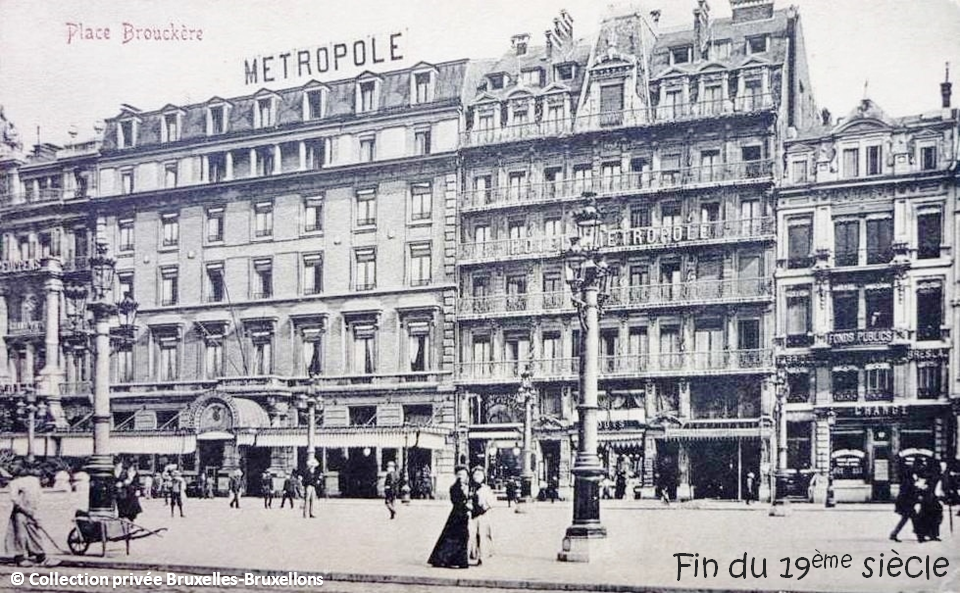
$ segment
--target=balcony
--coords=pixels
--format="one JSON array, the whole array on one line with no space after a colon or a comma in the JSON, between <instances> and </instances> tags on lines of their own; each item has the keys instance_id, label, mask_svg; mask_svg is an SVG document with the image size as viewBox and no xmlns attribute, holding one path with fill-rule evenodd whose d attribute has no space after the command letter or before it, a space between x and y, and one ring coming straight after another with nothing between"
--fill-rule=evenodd
<instances>
[{"instance_id":1,"label":"balcony","mask_svg":"<svg viewBox=\"0 0 960 593\"><path fill-rule=\"evenodd\" d=\"M580 200L584 191L591 191L602 197L618 196L626 194L635 195L656 193L668 189L690 189L748 183L772 182L773 160L759 160L709 164L693 167L655 171L635 171L613 175L535 183L526 183L464 191L460 197L460 208L465 211L485 210L550 202Z\"/></svg>"},{"instance_id":2,"label":"balcony","mask_svg":"<svg viewBox=\"0 0 960 593\"><path fill-rule=\"evenodd\" d=\"M652 285L619 287L612 289L604 305L606 309L623 308L649 308L661 306L692 305L708 303L712 304L748 302L772 297L772 279L766 278L745 278L747 279L705 280L674 284L656 284Z\"/></svg>"},{"instance_id":3,"label":"balcony","mask_svg":"<svg viewBox=\"0 0 960 593\"><path fill-rule=\"evenodd\" d=\"M683 224L671 226L638 227L627 229L605 230L601 229L600 244L604 252L629 252L641 250L667 249L679 246L691 246L739 242L773 240L776 220L772 217L759 218ZM552 236L511 239L483 242L461 243L459 247L459 257L462 263L476 263L530 258L555 257L570 245L566 236Z\"/></svg>"},{"instance_id":4,"label":"balcony","mask_svg":"<svg viewBox=\"0 0 960 593\"><path fill-rule=\"evenodd\" d=\"M785 347L791 348L810 347L814 342L814 337L812 333L806 333L804 334L790 334L785 337Z\"/></svg>"},{"instance_id":5,"label":"balcony","mask_svg":"<svg viewBox=\"0 0 960 593\"><path fill-rule=\"evenodd\" d=\"M908 339L909 335L908 331L900 328L873 328L869 329L853 329L834 331L827 334L827 344L833 347L889 345L894 342Z\"/></svg>"},{"instance_id":6,"label":"balcony","mask_svg":"<svg viewBox=\"0 0 960 593\"><path fill-rule=\"evenodd\" d=\"M859 392L857 388L851 388L849 389L836 389L833 393L833 402L855 402L859 400Z\"/></svg>"},{"instance_id":7,"label":"balcony","mask_svg":"<svg viewBox=\"0 0 960 593\"><path fill-rule=\"evenodd\" d=\"M776 107L772 94L745 95L737 99L708 100L695 103L680 103L635 109L579 114L572 120L552 120L509 125L498 128L476 129L463 133L461 139L464 147L471 147L580 133L690 121L699 119L756 113L772 110Z\"/></svg>"},{"instance_id":8,"label":"balcony","mask_svg":"<svg viewBox=\"0 0 960 593\"><path fill-rule=\"evenodd\" d=\"M31 191L12 193L0 193L0 210L11 208L15 208L46 204L61 204L68 200L83 199L87 196L79 189L45 188L38 191Z\"/></svg>"},{"instance_id":9,"label":"balcony","mask_svg":"<svg viewBox=\"0 0 960 593\"><path fill-rule=\"evenodd\" d=\"M32 321L8 321L7 337L30 337L43 336L45 332L45 322L41 320L36 320Z\"/></svg>"},{"instance_id":10,"label":"balcony","mask_svg":"<svg viewBox=\"0 0 960 593\"><path fill-rule=\"evenodd\" d=\"M566 312L572 311L568 293L561 291L514 294L497 294L485 296L467 297L459 299L458 315L462 318L474 317L505 316L516 314L526 315L535 313Z\"/></svg>"},{"instance_id":11,"label":"balcony","mask_svg":"<svg viewBox=\"0 0 960 593\"><path fill-rule=\"evenodd\" d=\"M885 265L890 263L894 256L893 249L889 248L874 249L868 250L864 249L847 251L839 251L834 254L834 267L849 267L867 265Z\"/></svg>"},{"instance_id":12,"label":"balcony","mask_svg":"<svg viewBox=\"0 0 960 593\"><path fill-rule=\"evenodd\" d=\"M366 386L373 388L381 388L385 387L396 388L408 383L410 389L416 389L431 385L436 385L450 379L451 371L420 371L413 372L321 376L316 379L317 387L322 391L327 389L339 391L344 387L359 388ZM309 380L303 384L310 384Z\"/></svg>"},{"instance_id":13,"label":"balcony","mask_svg":"<svg viewBox=\"0 0 960 593\"><path fill-rule=\"evenodd\" d=\"M92 395L93 389L93 385L91 381L81 381L77 382L73 382L61 383L59 387L60 393L62 396L69 397L88 397Z\"/></svg>"},{"instance_id":14,"label":"balcony","mask_svg":"<svg viewBox=\"0 0 960 593\"><path fill-rule=\"evenodd\" d=\"M599 369L601 377L611 379L662 376L680 376L757 373L772 372L773 352L768 349L711 351L605 356L600 356ZM576 380L579 372L579 357L536 359L525 361L466 362L459 365L459 382L506 382L519 381L522 371L529 365L534 377L561 380Z\"/></svg>"}]
</instances>

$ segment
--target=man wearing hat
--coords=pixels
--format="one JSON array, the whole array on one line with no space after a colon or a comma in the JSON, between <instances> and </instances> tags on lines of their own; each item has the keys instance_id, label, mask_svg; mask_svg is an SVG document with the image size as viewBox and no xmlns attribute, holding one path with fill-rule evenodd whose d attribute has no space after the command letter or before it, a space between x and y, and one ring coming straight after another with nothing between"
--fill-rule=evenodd
<instances>
[{"instance_id":1,"label":"man wearing hat","mask_svg":"<svg viewBox=\"0 0 960 593\"><path fill-rule=\"evenodd\" d=\"M304 478L304 491L303 514L304 518L314 518L314 502L315 502L322 475L319 469L319 463L315 458L311 457L307 462L307 467Z\"/></svg>"},{"instance_id":2,"label":"man wearing hat","mask_svg":"<svg viewBox=\"0 0 960 593\"><path fill-rule=\"evenodd\" d=\"M171 517L173 517L175 508L179 509L180 517L184 517L183 508L183 496L186 490L186 482L179 470L174 470L171 475L169 496L170 498L170 507Z\"/></svg>"},{"instance_id":3,"label":"man wearing hat","mask_svg":"<svg viewBox=\"0 0 960 593\"><path fill-rule=\"evenodd\" d=\"M400 478L396 469L396 465L394 461L388 461L384 484L384 493L385 505L390 513L390 520L395 519L396 511L395 504L398 492L400 488Z\"/></svg>"}]
</instances>

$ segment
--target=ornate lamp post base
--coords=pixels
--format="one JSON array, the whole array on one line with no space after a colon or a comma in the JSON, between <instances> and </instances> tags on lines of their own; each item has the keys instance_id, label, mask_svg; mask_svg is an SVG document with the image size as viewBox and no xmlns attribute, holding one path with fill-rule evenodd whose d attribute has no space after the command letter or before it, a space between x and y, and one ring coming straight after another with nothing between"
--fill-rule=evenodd
<instances>
[{"instance_id":1,"label":"ornate lamp post base","mask_svg":"<svg viewBox=\"0 0 960 593\"><path fill-rule=\"evenodd\" d=\"M91 516L104 517L116 517L115 499L116 481L114 476L113 459L111 455L95 455L90 458L89 464L85 468L90 477L88 505L88 510Z\"/></svg>"},{"instance_id":2,"label":"ornate lamp post base","mask_svg":"<svg viewBox=\"0 0 960 593\"><path fill-rule=\"evenodd\" d=\"M562 548L558 555L558 560L568 562L590 562L592 552L598 552L599 540L605 540L607 533L606 529L600 522L599 514L600 496L600 484L603 478L603 469L597 459L595 464L581 465L572 469L575 475L574 490L574 523L568 527L562 543Z\"/></svg>"},{"instance_id":3,"label":"ornate lamp post base","mask_svg":"<svg viewBox=\"0 0 960 593\"><path fill-rule=\"evenodd\" d=\"M772 517L785 517L791 515L790 501L783 496L787 489L788 474L785 471L779 470L774 475L775 485L774 495L771 502L771 506L768 515Z\"/></svg>"}]
</instances>

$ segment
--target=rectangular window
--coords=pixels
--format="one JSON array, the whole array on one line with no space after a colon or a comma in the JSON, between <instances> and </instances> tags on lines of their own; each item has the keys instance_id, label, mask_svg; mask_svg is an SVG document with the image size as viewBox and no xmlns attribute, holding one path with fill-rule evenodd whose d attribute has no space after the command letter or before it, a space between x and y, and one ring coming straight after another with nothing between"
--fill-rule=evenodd
<instances>
[{"instance_id":1,"label":"rectangular window","mask_svg":"<svg viewBox=\"0 0 960 593\"><path fill-rule=\"evenodd\" d=\"M918 250L917 255L918 259L932 259L941 257L941 247L943 231L942 212L939 210L924 210L918 213L917 218L917 234Z\"/></svg>"},{"instance_id":2,"label":"rectangular window","mask_svg":"<svg viewBox=\"0 0 960 593\"><path fill-rule=\"evenodd\" d=\"M178 267L166 267L161 269L161 305L166 306L176 305L178 302Z\"/></svg>"},{"instance_id":3,"label":"rectangular window","mask_svg":"<svg viewBox=\"0 0 960 593\"><path fill-rule=\"evenodd\" d=\"M358 112L368 112L375 109L375 99L376 81L368 81L360 84L359 92L360 98L360 103Z\"/></svg>"},{"instance_id":4,"label":"rectangular window","mask_svg":"<svg viewBox=\"0 0 960 593\"><path fill-rule=\"evenodd\" d=\"M630 219L630 228L643 228L651 226L651 217L650 208L647 206L632 206L629 211Z\"/></svg>"},{"instance_id":5,"label":"rectangular window","mask_svg":"<svg viewBox=\"0 0 960 593\"><path fill-rule=\"evenodd\" d=\"M217 135L225 133L225 121L224 112L225 110L223 106L209 107L210 129L210 135Z\"/></svg>"},{"instance_id":6,"label":"rectangular window","mask_svg":"<svg viewBox=\"0 0 960 593\"><path fill-rule=\"evenodd\" d=\"M349 426L374 426L376 423L376 406L349 406Z\"/></svg>"},{"instance_id":7,"label":"rectangular window","mask_svg":"<svg viewBox=\"0 0 960 593\"><path fill-rule=\"evenodd\" d=\"M844 330L857 329L858 325L859 303L859 294L855 291L839 291L833 293L833 302L834 330Z\"/></svg>"},{"instance_id":8,"label":"rectangular window","mask_svg":"<svg viewBox=\"0 0 960 593\"><path fill-rule=\"evenodd\" d=\"M205 267L206 285L206 297L207 302L218 303L224 301L225 297L224 266L222 262L207 263Z\"/></svg>"},{"instance_id":9,"label":"rectangular window","mask_svg":"<svg viewBox=\"0 0 960 593\"><path fill-rule=\"evenodd\" d=\"M410 216L411 220L416 221L430 220L432 217L432 187L430 183L416 183L411 185L411 199Z\"/></svg>"},{"instance_id":10,"label":"rectangular window","mask_svg":"<svg viewBox=\"0 0 960 593\"><path fill-rule=\"evenodd\" d=\"M356 227L370 227L376 225L376 193L372 190L363 190L356 193Z\"/></svg>"},{"instance_id":11,"label":"rectangular window","mask_svg":"<svg viewBox=\"0 0 960 593\"><path fill-rule=\"evenodd\" d=\"M121 180L121 194L132 194L134 191L134 170L124 170L120 172Z\"/></svg>"},{"instance_id":12,"label":"rectangular window","mask_svg":"<svg viewBox=\"0 0 960 593\"><path fill-rule=\"evenodd\" d=\"M858 220L843 220L834 222L835 240L835 266L854 266L858 264L859 252L860 225Z\"/></svg>"},{"instance_id":13,"label":"rectangular window","mask_svg":"<svg viewBox=\"0 0 960 593\"><path fill-rule=\"evenodd\" d=\"M787 236L788 258L787 267L790 269L799 269L811 266L812 240L812 219L808 217L788 219L788 238Z\"/></svg>"},{"instance_id":14,"label":"rectangular window","mask_svg":"<svg viewBox=\"0 0 960 593\"><path fill-rule=\"evenodd\" d=\"M179 214L171 213L173 214L166 214L161 216L162 232L162 247L176 247L179 243Z\"/></svg>"},{"instance_id":15,"label":"rectangular window","mask_svg":"<svg viewBox=\"0 0 960 593\"><path fill-rule=\"evenodd\" d=\"M916 297L916 324L918 340L941 340L941 327L943 323L943 291L941 283L934 281L919 282Z\"/></svg>"},{"instance_id":16,"label":"rectangular window","mask_svg":"<svg viewBox=\"0 0 960 593\"><path fill-rule=\"evenodd\" d=\"M485 131L494 129L494 114L491 112L485 112L477 114L477 122L476 129L479 131Z\"/></svg>"},{"instance_id":17,"label":"rectangular window","mask_svg":"<svg viewBox=\"0 0 960 593\"><path fill-rule=\"evenodd\" d=\"M793 183L808 183L808 162L805 160L796 160L791 162L792 179Z\"/></svg>"},{"instance_id":18,"label":"rectangular window","mask_svg":"<svg viewBox=\"0 0 960 593\"><path fill-rule=\"evenodd\" d=\"M419 131L415 131L414 136L415 154L418 156L430 155L431 151L431 134L430 130L421 130Z\"/></svg>"},{"instance_id":19,"label":"rectangular window","mask_svg":"<svg viewBox=\"0 0 960 593\"><path fill-rule=\"evenodd\" d=\"M787 389L788 387L787 400L790 403L808 403L810 399L811 383L811 374L806 371L801 372L791 372L787 374Z\"/></svg>"},{"instance_id":20,"label":"rectangular window","mask_svg":"<svg viewBox=\"0 0 960 593\"><path fill-rule=\"evenodd\" d=\"M259 118L259 128L275 126L274 102L272 98L265 98L257 100L257 107Z\"/></svg>"},{"instance_id":21,"label":"rectangular window","mask_svg":"<svg viewBox=\"0 0 960 593\"><path fill-rule=\"evenodd\" d=\"M304 199L304 232L317 232L323 230L323 197L309 197Z\"/></svg>"},{"instance_id":22,"label":"rectangular window","mask_svg":"<svg viewBox=\"0 0 960 593\"><path fill-rule=\"evenodd\" d=\"M491 231L491 227L487 224L479 224L474 227L474 241L479 244L488 242L492 240Z\"/></svg>"},{"instance_id":23,"label":"rectangular window","mask_svg":"<svg viewBox=\"0 0 960 593\"><path fill-rule=\"evenodd\" d=\"M859 398L859 372L856 368L840 367L832 370L832 381L833 399L837 402L844 402L857 401Z\"/></svg>"},{"instance_id":24,"label":"rectangular window","mask_svg":"<svg viewBox=\"0 0 960 593\"><path fill-rule=\"evenodd\" d=\"M213 379L225 376L224 367L224 356L222 338L221 336L207 336L204 346L204 376L208 379Z\"/></svg>"},{"instance_id":25,"label":"rectangular window","mask_svg":"<svg viewBox=\"0 0 960 593\"><path fill-rule=\"evenodd\" d=\"M711 46L709 52L710 59L720 61L730 59L732 44L730 40L721 40L719 41L714 41Z\"/></svg>"},{"instance_id":26,"label":"rectangular window","mask_svg":"<svg viewBox=\"0 0 960 593\"><path fill-rule=\"evenodd\" d=\"M767 51L767 44L768 38L765 34L747 38L746 44L747 54L750 55L759 53L763 53Z\"/></svg>"},{"instance_id":27,"label":"rectangular window","mask_svg":"<svg viewBox=\"0 0 960 593\"><path fill-rule=\"evenodd\" d=\"M526 197L525 195L526 185L526 172L522 171L509 172L508 179L508 183L509 199L512 201L518 201Z\"/></svg>"},{"instance_id":28,"label":"rectangular window","mask_svg":"<svg viewBox=\"0 0 960 593\"><path fill-rule=\"evenodd\" d=\"M164 165L164 188L174 188L178 186L178 163L168 163Z\"/></svg>"},{"instance_id":29,"label":"rectangular window","mask_svg":"<svg viewBox=\"0 0 960 593\"><path fill-rule=\"evenodd\" d=\"M432 276L432 266L431 245L428 243L411 245L409 249L410 257L410 286L424 286L430 284Z\"/></svg>"},{"instance_id":30,"label":"rectangular window","mask_svg":"<svg viewBox=\"0 0 960 593\"><path fill-rule=\"evenodd\" d=\"M868 288L865 292L865 304L866 322L867 328L891 328L893 325L893 292L891 288Z\"/></svg>"},{"instance_id":31,"label":"rectangular window","mask_svg":"<svg viewBox=\"0 0 960 593\"><path fill-rule=\"evenodd\" d=\"M407 323L409 372L424 372L430 369L430 325L428 321L411 321Z\"/></svg>"},{"instance_id":32,"label":"rectangular window","mask_svg":"<svg viewBox=\"0 0 960 593\"><path fill-rule=\"evenodd\" d=\"M669 49L670 61L671 65L680 64L687 63L691 61L692 46L684 46L674 47Z\"/></svg>"},{"instance_id":33,"label":"rectangular window","mask_svg":"<svg viewBox=\"0 0 960 593\"><path fill-rule=\"evenodd\" d=\"M921 169L925 171L929 170L933 170L937 168L937 150L936 146L925 146L920 149L921 163Z\"/></svg>"},{"instance_id":34,"label":"rectangular window","mask_svg":"<svg viewBox=\"0 0 960 593\"><path fill-rule=\"evenodd\" d=\"M120 134L119 135L118 142L119 148L130 148L136 146L135 128L135 124L133 120L128 120L120 122L119 127Z\"/></svg>"},{"instance_id":35,"label":"rectangular window","mask_svg":"<svg viewBox=\"0 0 960 593\"><path fill-rule=\"evenodd\" d=\"M133 251L134 249L134 219L122 219L118 221L118 250L122 252Z\"/></svg>"},{"instance_id":36,"label":"rectangular window","mask_svg":"<svg viewBox=\"0 0 960 593\"><path fill-rule=\"evenodd\" d=\"M355 269L354 288L358 291L373 290L376 286L376 252L374 248L363 248L355 250Z\"/></svg>"},{"instance_id":37,"label":"rectangular window","mask_svg":"<svg viewBox=\"0 0 960 593\"><path fill-rule=\"evenodd\" d=\"M258 259L253 262L254 279L253 296L254 299L264 299L273 297L273 275L272 260L268 259Z\"/></svg>"},{"instance_id":38,"label":"rectangular window","mask_svg":"<svg viewBox=\"0 0 960 593\"><path fill-rule=\"evenodd\" d=\"M175 335L159 334L156 339L158 355L156 376L159 381L175 381L179 379L179 338Z\"/></svg>"},{"instance_id":39,"label":"rectangular window","mask_svg":"<svg viewBox=\"0 0 960 593\"><path fill-rule=\"evenodd\" d=\"M262 238L272 236L273 230L273 204L269 202L264 202L254 205L255 225L255 237Z\"/></svg>"},{"instance_id":40,"label":"rectangular window","mask_svg":"<svg viewBox=\"0 0 960 593\"><path fill-rule=\"evenodd\" d=\"M786 299L787 305L787 336L802 336L805 338L811 331L811 302L809 289L797 289L788 291ZM793 345L788 343L788 346Z\"/></svg>"},{"instance_id":41,"label":"rectangular window","mask_svg":"<svg viewBox=\"0 0 960 593\"><path fill-rule=\"evenodd\" d=\"M178 124L179 120L179 116L174 113L164 115L164 127L167 142L174 142L180 139L179 134L179 128Z\"/></svg>"},{"instance_id":42,"label":"rectangular window","mask_svg":"<svg viewBox=\"0 0 960 593\"><path fill-rule=\"evenodd\" d=\"M868 219L866 223L867 245L867 264L886 264L890 262L893 256L892 245L894 227L892 218L883 218L881 219Z\"/></svg>"},{"instance_id":43,"label":"rectangular window","mask_svg":"<svg viewBox=\"0 0 960 593\"><path fill-rule=\"evenodd\" d=\"M134 382L133 351L131 347L123 347L118 349L114 355L116 362L116 371L115 380L120 383Z\"/></svg>"},{"instance_id":44,"label":"rectangular window","mask_svg":"<svg viewBox=\"0 0 960 593\"><path fill-rule=\"evenodd\" d=\"M272 334L264 332L254 332L252 339L252 371L254 375L259 376L269 375L273 373L272 342ZM260 335L262 333L267 335Z\"/></svg>"},{"instance_id":45,"label":"rectangular window","mask_svg":"<svg viewBox=\"0 0 960 593\"><path fill-rule=\"evenodd\" d=\"M847 148L842 151L843 165L843 177L848 179L859 177L859 150L856 148Z\"/></svg>"},{"instance_id":46,"label":"rectangular window","mask_svg":"<svg viewBox=\"0 0 960 593\"><path fill-rule=\"evenodd\" d=\"M415 98L415 104L422 104L430 101L431 74L428 72L414 74Z\"/></svg>"},{"instance_id":47,"label":"rectangular window","mask_svg":"<svg viewBox=\"0 0 960 593\"><path fill-rule=\"evenodd\" d=\"M121 300L124 296L128 295L132 298L134 298L134 272L117 272L117 282L118 284L117 301Z\"/></svg>"},{"instance_id":48,"label":"rectangular window","mask_svg":"<svg viewBox=\"0 0 960 593\"><path fill-rule=\"evenodd\" d=\"M534 69L526 70L521 71L521 83L526 86L538 87L542 85L542 70L538 68Z\"/></svg>"},{"instance_id":49,"label":"rectangular window","mask_svg":"<svg viewBox=\"0 0 960 593\"><path fill-rule=\"evenodd\" d=\"M354 323L352 326L353 348L351 360L351 371L356 374L371 374L376 372L377 366L376 347L377 329L375 325L367 323Z\"/></svg>"},{"instance_id":50,"label":"rectangular window","mask_svg":"<svg viewBox=\"0 0 960 593\"><path fill-rule=\"evenodd\" d=\"M867 401L882 401L892 398L892 389L893 375L892 370L889 365L868 365L865 370L866 389L865 394Z\"/></svg>"},{"instance_id":51,"label":"rectangular window","mask_svg":"<svg viewBox=\"0 0 960 593\"><path fill-rule=\"evenodd\" d=\"M308 119L314 120L322 118L322 90L313 90L311 91L307 91L306 95L307 107L307 113Z\"/></svg>"},{"instance_id":52,"label":"rectangular window","mask_svg":"<svg viewBox=\"0 0 960 593\"><path fill-rule=\"evenodd\" d=\"M311 377L319 376L323 371L322 329L319 327L305 327L300 330L300 352L301 358L298 367L299 371Z\"/></svg>"},{"instance_id":53,"label":"rectangular window","mask_svg":"<svg viewBox=\"0 0 960 593\"><path fill-rule=\"evenodd\" d=\"M322 255L318 254L303 255L303 291L305 295L319 294L323 288L323 262Z\"/></svg>"},{"instance_id":54,"label":"rectangular window","mask_svg":"<svg viewBox=\"0 0 960 593\"><path fill-rule=\"evenodd\" d=\"M215 243L223 241L224 221L224 207L211 207L206 210L206 238L208 243Z\"/></svg>"},{"instance_id":55,"label":"rectangular window","mask_svg":"<svg viewBox=\"0 0 960 593\"><path fill-rule=\"evenodd\" d=\"M489 175L474 176L473 184L475 200L479 204L489 204L494 202L494 195L492 187L492 177Z\"/></svg>"},{"instance_id":56,"label":"rectangular window","mask_svg":"<svg viewBox=\"0 0 960 593\"><path fill-rule=\"evenodd\" d=\"M918 399L938 399L943 393L943 368L940 361L917 361L917 369Z\"/></svg>"},{"instance_id":57,"label":"rectangular window","mask_svg":"<svg viewBox=\"0 0 960 593\"><path fill-rule=\"evenodd\" d=\"M367 137L359 139L359 162L371 162L375 160L375 137Z\"/></svg>"},{"instance_id":58,"label":"rectangular window","mask_svg":"<svg viewBox=\"0 0 960 593\"><path fill-rule=\"evenodd\" d=\"M867 172L866 170L867 175L880 175L882 172L882 147L877 145L867 147Z\"/></svg>"},{"instance_id":59,"label":"rectangular window","mask_svg":"<svg viewBox=\"0 0 960 593\"><path fill-rule=\"evenodd\" d=\"M600 110L601 114L621 113L624 105L624 84L608 84L600 87Z\"/></svg>"},{"instance_id":60,"label":"rectangular window","mask_svg":"<svg viewBox=\"0 0 960 593\"><path fill-rule=\"evenodd\" d=\"M222 153L220 154L212 154L207 156L207 163L208 169L207 173L209 182L214 183L220 182L226 180L226 155Z\"/></svg>"}]
</instances>

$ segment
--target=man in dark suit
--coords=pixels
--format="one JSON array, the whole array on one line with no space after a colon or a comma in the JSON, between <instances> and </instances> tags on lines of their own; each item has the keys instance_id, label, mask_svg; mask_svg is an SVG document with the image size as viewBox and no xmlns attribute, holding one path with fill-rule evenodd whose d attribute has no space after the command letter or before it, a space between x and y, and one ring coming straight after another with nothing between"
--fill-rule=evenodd
<instances>
[{"instance_id":1,"label":"man in dark suit","mask_svg":"<svg viewBox=\"0 0 960 593\"><path fill-rule=\"evenodd\" d=\"M304 491L303 514L304 518L314 518L314 506L322 479L322 475L319 469L319 462L314 458L310 458L307 462L307 467L304 478Z\"/></svg>"},{"instance_id":2,"label":"man in dark suit","mask_svg":"<svg viewBox=\"0 0 960 593\"><path fill-rule=\"evenodd\" d=\"M282 499L280 509L284 508L285 504L289 499L291 509L295 508L294 501L296 497L297 484L296 479L291 472L286 475L283 485Z\"/></svg>"},{"instance_id":3,"label":"man in dark suit","mask_svg":"<svg viewBox=\"0 0 960 593\"><path fill-rule=\"evenodd\" d=\"M398 492L400 488L400 477L397 471L395 462L391 461L387 464L384 486L384 495L385 505L390 513L390 520L394 519L396 514L395 504Z\"/></svg>"}]
</instances>

